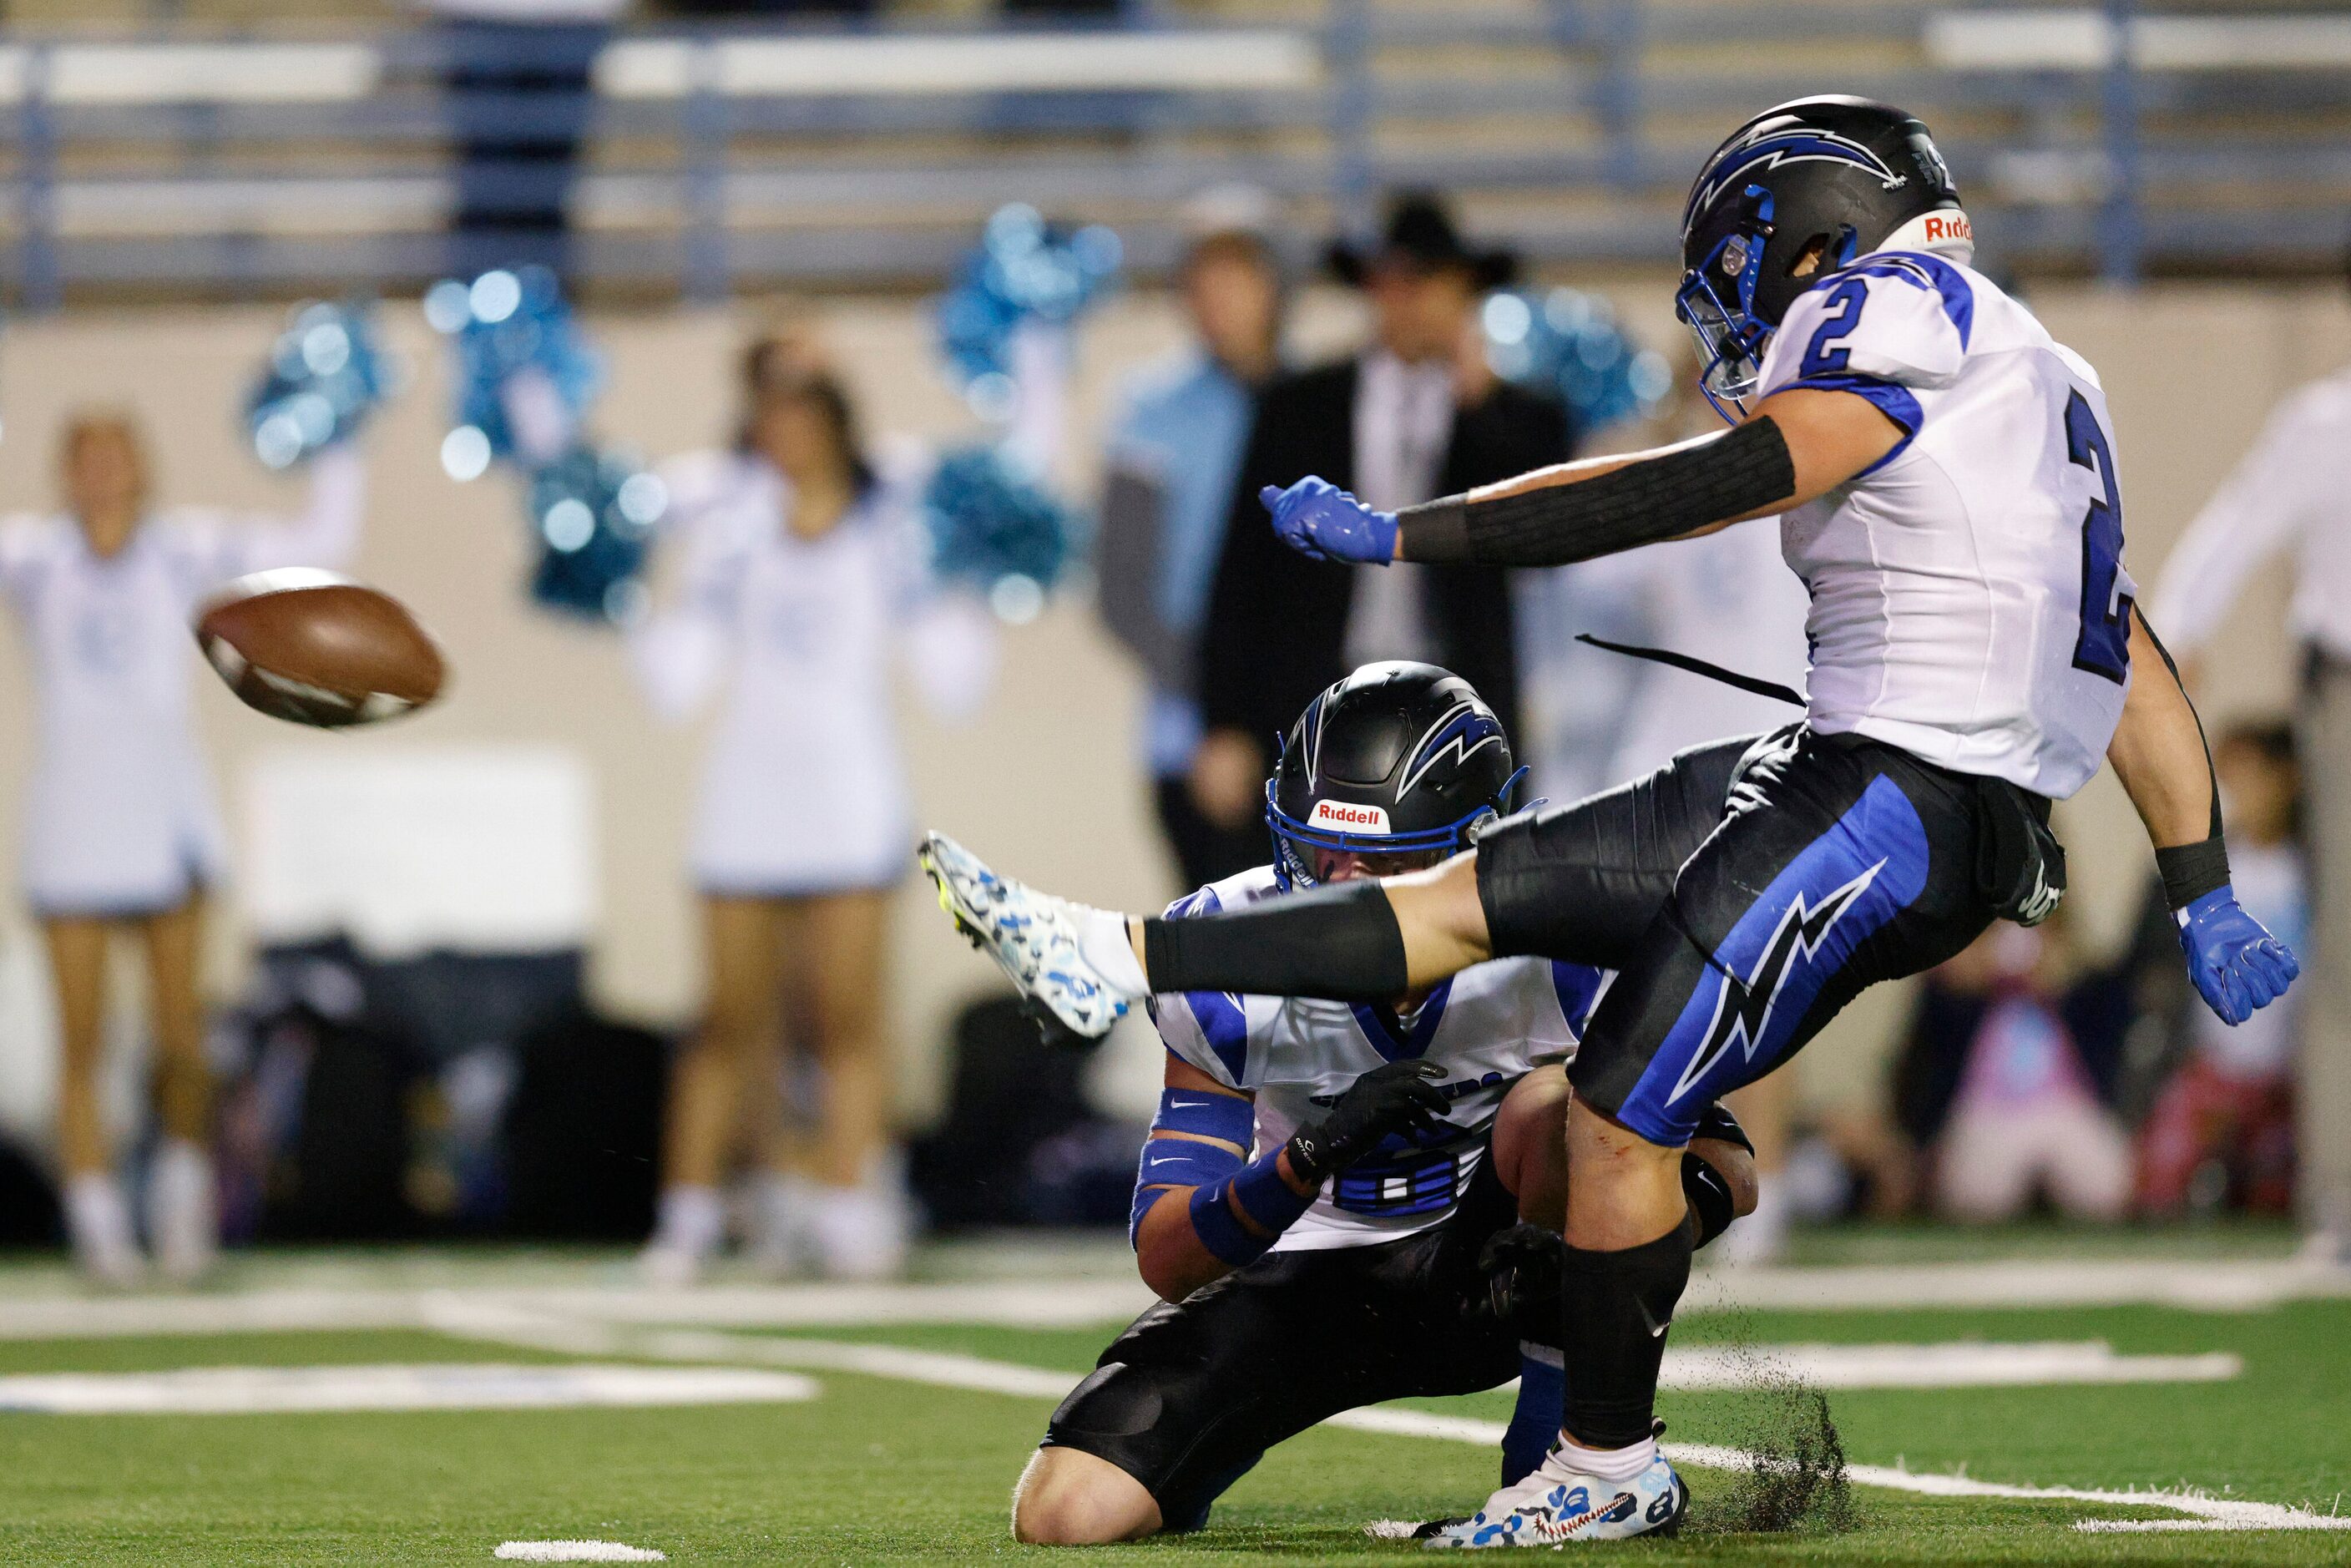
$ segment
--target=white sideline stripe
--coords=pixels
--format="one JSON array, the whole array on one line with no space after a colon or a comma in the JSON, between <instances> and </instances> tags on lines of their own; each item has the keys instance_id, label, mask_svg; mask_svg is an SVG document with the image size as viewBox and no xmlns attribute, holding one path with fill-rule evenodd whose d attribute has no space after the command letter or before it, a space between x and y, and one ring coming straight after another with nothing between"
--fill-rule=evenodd
<instances>
[{"instance_id":1,"label":"white sideline stripe","mask_svg":"<svg viewBox=\"0 0 2351 1568\"><path fill-rule=\"evenodd\" d=\"M2176 1260L2114 1259L1708 1270L1695 1281L1678 1310L1682 1313L1726 1311L2075 1307L2149 1304L2215 1311L2258 1311L2287 1301L2351 1297L2351 1268L2300 1260Z\"/></svg>"},{"instance_id":2,"label":"white sideline stripe","mask_svg":"<svg viewBox=\"0 0 2351 1568\"><path fill-rule=\"evenodd\" d=\"M2084 1519L2075 1521L2073 1528L2079 1532L2099 1533L2230 1531L2252 1528L2228 1521L2198 1519L2165 1520L2122 1520ZM2279 1528L2308 1528L2299 1526Z\"/></svg>"},{"instance_id":3,"label":"white sideline stripe","mask_svg":"<svg viewBox=\"0 0 2351 1568\"><path fill-rule=\"evenodd\" d=\"M1669 1347L1665 1354L1659 1386L1677 1390L1754 1388L1792 1380L1816 1387L1847 1389L1929 1388L2223 1381L2241 1375L2242 1359L2232 1353L2168 1355L2117 1355L2105 1341L1849 1344L1813 1343Z\"/></svg>"},{"instance_id":4,"label":"white sideline stripe","mask_svg":"<svg viewBox=\"0 0 2351 1568\"><path fill-rule=\"evenodd\" d=\"M756 1361L811 1370L849 1372L923 1384L1059 1400L1081 1380L1079 1375L950 1354L800 1339L775 1339L696 1331L627 1331L612 1325L574 1323L510 1310L498 1313L467 1303L443 1303L442 1331L465 1337L585 1354L640 1355L664 1359ZM2168 1509L2211 1521L2213 1529L2351 1530L2351 1516L2323 1516L2283 1505L2213 1498L2191 1491L2105 1490L2022 1486L1977 1480L1964 1476L1919 1475L1894 1466L1851 1465L1847 1475L1857 1484L1932 1496L2077 1500L2108 1505ZM1503 1423L1380 1405L1328 1417L1324 1425L1377 1434L1498 1446L1506 1429ZM1675 1461L1719 1470L1750 1469L1759 1462L1753 1452L1713 1445L1675 1443L1663 1446ZM1929 1350L1946 1347L1864 1347Z\"/></svg>"},{"instance_id":5,"label":"white sideline stripe","mask_svg":"<svg viewBox=\"0 0 2351 1568\"><path fill-rule=\"evenodd\" d=\"M0 1409L57 1415L212 1414L636 1406L805 1401L817 1396L819 1386L807 1377L755 1368L428 1364L339 1366L196 1368L143 1373L28 1375L0 1377Z\"/></svg>"},{"instance_id":6,"label":"white sideline stripe","mask_svg":"<svg viewBox=\"0 0 2351 1568\"><path fill-rule=\"evenodd\" d=\"M1138 1280L859 1286L810 1285L667 1290L629 1286L422 1290L269 1289L238 1294L25 1299L0 1301L0 1340L131 1337L434 1327L434 1314L451 1304L606 1322L753 1328L813 1328L931 1322L968 1322L1000 1326L1077 1327L1131 1318L1156 1300Z\"/></svg>"},{"instance_id":7,"label":"white sideline stripe","mask_svg":"<svg viewBox=\"0 0 2351 1568\"><path fill-rule=\"evenodd\" d=\"M493 1555L496 1559L546 1563L590 1562L666 1562L666 1554L659 1551L598 1540L559 1540L551 1541L509 1541L495 1549Z\"/></svg>"},{"instance_id":8,"label":"white sideline stripe","mask_svg":"<svg viewBox=\"0 0 2351 1568\"><path fill-rule=\"evenodd\" d=\"M1129 1279L868 1285L818 1284L725 1287L682 1291L632 1286L469 1287L422 1290L276 1287L233 1294L24 1298L0 1301L0 1341L431 1327L435 1303L455 1302L605 1322L746 1328L806 1328L943 1322L1030 1327L1079 1327L1133 1317L1155 1300L1138 1280ZM1725 1311L2170 1305L2213 1311L2253 1311L2288 1301L2351 1297L2351 1270L2285 1260L2252 1261L2116 1260L2069 1262L1981 1263L1719 1270L1696 1280L1679 1310L1689 1316Z\"/></svg>"}]
</instances>

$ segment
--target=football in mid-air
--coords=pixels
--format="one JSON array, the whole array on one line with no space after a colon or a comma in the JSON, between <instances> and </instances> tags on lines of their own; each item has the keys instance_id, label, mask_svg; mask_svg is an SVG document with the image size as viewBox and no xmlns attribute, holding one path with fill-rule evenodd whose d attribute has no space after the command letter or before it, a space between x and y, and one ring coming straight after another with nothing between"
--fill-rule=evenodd
<instances>
[{"instance_id":1,"label":"football in mid-air","mask_svg":"<svg viewBox=\"0 0 2351 1568\"><path fill-rule=\"evenodd\" d=\"M444 684L444 660L432 637L399 601L330 571L297 568L261 571L231 581L205 601L196 617L195 632L204 654L241 701L260 712L290 722L321 727L339 727L374 722L407 713L434 700Z\"/></svg>"}]
</instances>

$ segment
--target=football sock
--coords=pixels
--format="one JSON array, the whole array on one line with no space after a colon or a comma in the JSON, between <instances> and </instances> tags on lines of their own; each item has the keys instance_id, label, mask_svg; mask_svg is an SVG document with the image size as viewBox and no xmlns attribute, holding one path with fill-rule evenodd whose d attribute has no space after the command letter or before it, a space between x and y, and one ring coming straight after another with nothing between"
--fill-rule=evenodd
<instances>
[{"instance_id":1,"label":"football sock","mask_svg":"<svg viewBox=\"0 0 2351 1568\"><path fill-rule=\"evenodd\" d=\"M1128 917L1121 913L1089 908L1080 917L1078 932L1080 954L1113 988L1130 997L1141 997L1152 990L1140 962L1136 959L1130 937Z\"/></svg>"},{"instance_id":2,"label":"football sock","mask_svg":"<svg viewBox=\"0 0 2351 1568\"><path fill-rule=\"evenodd\" d=\"M1158 992L1199 990L1365 1001L1389 1000L1410 989L1402 931L1385 892L1377 882L1355 882L1296 893L1233 912L1173 920L1149 919L1144 922L1148 989Z\"/></svg>"},{"instance_id":3,"label":"football sock","mask_svg":"<svg viewBox=\"0 0 2351 1568\"><path fill-rule=\"evenodd\" d=\"M1646 1437L1638 1442L1615 1449L1593 1449L1569 1446L1562 1452L1562 1464L1568 1469L1604 1480L1621 1483L1635 1480L1659 1455L1654 1437Z\"/></svg>"},{"instance_id":4,"label":"football sock","mask_svg":"<svg viewBox=\"0 0 2351 1568\"><path fill-rule=\"evenodd\" d=\"M1562 1339L1568 1375L1562 1427L1575 1442L1594 1449L1622 1449L1651 1437L1656 1390L1667 1327L1688 1279L1698 1222L1687 1211L1673 1228L1653 1241L1629 1249L1602 1251L1568 1246L1563 1271Z\"/></svg>"},{"instance_id":5,"label":"football sock","mask_svg":"<svg viewBox=\"0 0 2351 1568\"><path fill-rule=\"evenodd\" d=\"M1559 1416L1564 1396L1564 1364L1557 1349L1522 1341L1520 1347L1521 1371L1513 1415L1502 1438L1500 1485L1513 1486L1541 1465L1559 1435Z\"/></svg>"}]
</instances>

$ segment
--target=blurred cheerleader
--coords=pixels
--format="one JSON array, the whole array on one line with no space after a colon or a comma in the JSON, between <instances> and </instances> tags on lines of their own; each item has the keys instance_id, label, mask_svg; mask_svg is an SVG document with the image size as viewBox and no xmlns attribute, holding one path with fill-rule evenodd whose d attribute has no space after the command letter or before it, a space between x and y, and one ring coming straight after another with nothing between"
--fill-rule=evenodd
<instances>
[{"instance_id":1,"label":"blurred cheerleader","mask_svg":"<svg viewBox=\"0 0 2351 1568\"><path fill-rule=\"evenodd\" d=\"M203 894L225 870L224 831L193 728L189 684L193 606L228 579L280 565L339 565L355 548L365 504L362 461L347 444L328 449L312 461L309 507L299 519L238 518L217 508L149 508L150 463L137 423L124 412L96 410L68 419L59 447L63 512L0 520L0 589L14 604L28 644L37 694L37 743L24 819L23 883L52 960L63 1061L58 1091L58 1140L68 1233L80 1267L107 1284L132 1283L143 1269L126 1198L116 1180L99 1095L105 958L110 935L136 935L144 949L156 1063L152 1092L162 1138L148 1170L147 1233L165 1274L184 1281L207 1268L217 1244L210 1146L211 1098L198 980Z\"/></svg>"},{"instance_id":2,"label":"blurred cheerleader","mask_svg":"<svg viewBox=\"0 0 2351 1568\"><path fill-rule=\"evenodd\" d=\"M722 1184L734 1154L756 1139L763 1164L753 1246L763 1265L778 1270L804 1259L833 1277L873 1278L895 1273L904 1258L907 1223L887 1135L892 1084L881 1005L887 893L911 862L912 821L892 712L891 668L901 653L932 708L952 717L976 710L992 680L996 645L985 611L968 595L937 593L926 580L918 473L876 473L862 456L853 412L840 385L789 341L768 339L745 357L746 418L736 450L680 458L664 467L683 560L675 602L646 621L632 640L639 677L664 716L685 717L725 679L727 693L705 763L689 861L703 906L707 996L703 1025L674 1067L659 1218L643 1260L651 1280L690 1282L724 1241ZM780 1042L786 1023L818 1067L821 1112L814 1140L798 1146L779 1134Z\"/></svg>"}]
</instances>

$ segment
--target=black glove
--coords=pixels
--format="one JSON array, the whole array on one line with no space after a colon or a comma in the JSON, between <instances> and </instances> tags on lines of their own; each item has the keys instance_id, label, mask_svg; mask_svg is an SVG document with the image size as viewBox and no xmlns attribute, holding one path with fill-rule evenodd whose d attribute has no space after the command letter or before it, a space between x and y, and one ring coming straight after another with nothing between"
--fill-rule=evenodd
<instances>
[{"instance_id":1,"label":"black glove","mask_svg":"<svg viewBox=\"0 0 2351 1568\"><path fill-rule=\"evenodd\" d=\"M1317 1185L1374 1152L1389 1134L1406 1132L1438 1134L1449 1103L1434 1082L1444 1074L1438 1064L1414 1060L1390 1062L1364 1074L1336 1101L1324 1119L1298 1128L1286 1145L1291 1170L1300 1180Z\"/></svg>"},{"instance_id":2,"label":"black glove","mask_svg":"<svg viewBox=\"0 0 2351 1568\"><path fill-rule=\"evenodd\" d=\"M1536 1224L1522 1221L1491 1236L1481 1250L1477 1262L1487 1287L1482 1312L1524 1342L1556 1346L1561 1337L1566 1244L1559 1234Z\"/></svg>"}]
</instances>

